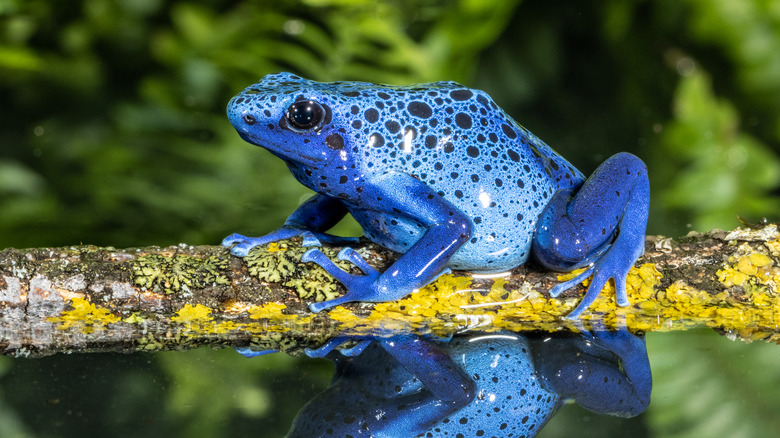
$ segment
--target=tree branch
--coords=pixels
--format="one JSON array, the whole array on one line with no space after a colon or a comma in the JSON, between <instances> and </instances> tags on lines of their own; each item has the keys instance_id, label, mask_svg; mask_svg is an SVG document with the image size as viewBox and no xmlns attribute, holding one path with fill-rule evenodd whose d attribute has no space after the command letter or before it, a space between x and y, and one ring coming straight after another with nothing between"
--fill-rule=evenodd
<instances>
[{"instance_id":1,"label":"tree branch","mask_svg":"<svg viewBox=\"0 0 780 438\"><path fill-rule=\"evenodd\" d=\"M574 288L555 300L546 295L551 286L570 276L544 271L531 263L501 275L448 274L402 300L388 303L353 303L313 315L306 304L332 298L343 292L343 287L316 265L299 262L304 250L297 239L257 247L244 259L231 256L226 248L209 246L148 247L122 250L89 246L19 250L10 248L0 252L0 352L14 356L40 356L63 352L179 350L201 346L251 346L256 349L278 349L295 355L337 334L374 334L400 330L444 336L466 330L542 330L577 329L577 325L563 317L576 306L585 287ZM777 323L780 319L780 238L776 224L759 228L693 233L676 240L653 235L646 239L646 252L628 276L630 307L616 308L611 284L580 320L598 319L609 328L624 320L631 330L664 331L708 326L741 340L780 340ZM371 243L357 249L372 265L384 270L398 256ZM334 261L339 248L322 249ZM346 262L336 262L342 267L360 273Z\"/></svg>"}]
</instances>

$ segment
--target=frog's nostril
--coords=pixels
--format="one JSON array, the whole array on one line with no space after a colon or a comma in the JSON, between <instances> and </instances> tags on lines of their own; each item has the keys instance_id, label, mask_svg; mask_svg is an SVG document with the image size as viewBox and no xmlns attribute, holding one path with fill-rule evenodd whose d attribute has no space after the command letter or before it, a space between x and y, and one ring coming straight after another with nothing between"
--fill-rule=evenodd
<instances>
[{"instance_id":1,"label":"frog's nostril","mask_svg":"<svg viewBox=\"0 0 780 438\"><path fill-rule=\"evenodd\" d=\"M243 116L243 119L246 124L251 125L255 124L257 122L256 118L252 115L251 114L247 114Z\"/></svg>"}]
</instances>

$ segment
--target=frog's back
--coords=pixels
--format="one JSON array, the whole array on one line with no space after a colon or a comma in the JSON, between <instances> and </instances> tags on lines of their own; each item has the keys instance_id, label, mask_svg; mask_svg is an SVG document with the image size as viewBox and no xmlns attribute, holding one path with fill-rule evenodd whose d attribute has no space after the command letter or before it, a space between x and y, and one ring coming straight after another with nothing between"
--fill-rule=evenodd
<instances>
[{"instance_id":1,"label":"frog's back","mask_svg":"<svg viewBox=\"0 0 780 438\"><path fill-rule=\"evenodd\" d=\"M371 171L391 172L396 171L411 175L424 183L471 218L473 225L473 236L451 259L449 265L455 269L494 271L510 269L525 262L528 257L536 219L554 192L559 189L577 187L583 182L583 175L547 145L512 119L484 92L466 88L456 82L438 82L407 87L377 86L373 84L338 85L341 92L360 100L349 107L350 125L355 141L367 145L360 150L362 166ZM397 234L411 236L404 244L410 247L419 237L417 224L407 224L406 232ZM381 243L392 247L392 242ZM403 246L394 248L403 252Z\"/></svg>"}]
</instances>

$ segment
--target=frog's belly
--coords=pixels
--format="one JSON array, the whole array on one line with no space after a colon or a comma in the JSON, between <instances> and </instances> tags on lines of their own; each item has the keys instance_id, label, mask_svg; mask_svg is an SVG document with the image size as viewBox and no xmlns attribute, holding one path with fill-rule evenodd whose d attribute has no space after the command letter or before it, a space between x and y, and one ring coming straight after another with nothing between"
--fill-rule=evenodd
<instances>
[{"instance_id":1,"label":"frog's belly","mask_svg":"<svg viewBox=\"0 0 780 438\"><path fill-rule=\"evenodd\" d=\"M448 265L451 269L479 272L499 272L509 270L523 264L528 260L531 250L535 222L522 226L510 215L506 217L501 216L490 218L483 214L481 223L473 223L471 239L462 246L449 260Z\"/></svg>"},{"instance_id":2,"label":"frog's belly","mask_svg":"<svg viewBox=\"0 0 780 438\"><path fill-rule=\"evenodd\" d=\"M529 258L532 240L532 229L530 234L519 234L510 240L501 239L493 229L486 226L477 226L471 240L462 246L449 260L448 265L451 269L485 273L507 271L525 263Z\"/></svg>"},{"instance_id":3,"label":"frog's belly","mask_svg":"<svg viewBox=\"0 0 780 438\"><path fill-rule=\"evenodd\" d=\"M525 263L529 257L533 234L533 222L527 221L525 226L520 226L514 215L489 217L482 212L479 216L469 216L490 219L476 222L472 219L472 236L450 259L447 265L450 269L478 272L499 272L509 270ZM403 254L424 236L427 228L420 223L406 217L373 211L352 210L351 214L362 227L366 237L377 244Z\"/></svg>"},{"instance_id":4,"label":"frog's belly","mask_svg":"<svg viewBox=\"0 0 780 438\"><path fill-rule=\"evenodd\" d=\"M561 396L545 389L535 370L528 342L526 337L501 333L482 340L454 338L447 347L452 358L457 363L463 363L466 374L475 377L477 386L477 397L468 405L448 418L441 420L422 436L427 437L483 436L488 437L497 436L534 437L561 405Z\"/></svg>"}]
</instances>

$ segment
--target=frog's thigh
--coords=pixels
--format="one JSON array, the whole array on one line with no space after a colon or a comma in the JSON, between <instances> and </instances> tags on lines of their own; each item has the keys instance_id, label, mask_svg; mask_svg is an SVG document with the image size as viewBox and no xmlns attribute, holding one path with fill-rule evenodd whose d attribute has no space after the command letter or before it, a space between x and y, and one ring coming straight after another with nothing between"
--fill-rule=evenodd
<instances>
[{"instance_id":1,"label":"frog's thigh","mask_svg":"<svg viewBox=\"0 0 780 438\"><path fill-rule=\"evenodd\" d=\"M628 153L620 153L611 157L599 166L576 193L568 190L558 190L539 217L534 238L534 255L547 267L558 270L569 270L588 264L601 254L619 229L620 240L643 241L649 206L649 183L645 164L637 157Z\"/></svg>"}]
</instances>

